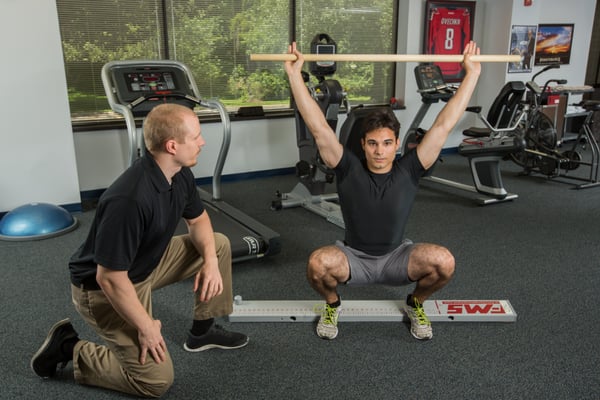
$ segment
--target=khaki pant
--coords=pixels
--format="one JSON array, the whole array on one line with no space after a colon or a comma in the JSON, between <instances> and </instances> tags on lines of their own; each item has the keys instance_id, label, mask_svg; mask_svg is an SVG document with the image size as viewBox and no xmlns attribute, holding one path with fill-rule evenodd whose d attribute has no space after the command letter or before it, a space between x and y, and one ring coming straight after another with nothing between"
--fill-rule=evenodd
<instances>
[{"instance_id":1,"label":"khaki pant","mask_svg":"<svg viewBox=\"0 0 600 400\"><path fill-rule=\"evenodd\" d=\"M83 318L97 333L107 345L100 345L84 340L79 341L74 350L73 362L75 379L82 384L96 386L145 397L157 397L165 393L173 383L174 374L172 361L167 351L165 362L157 364L152 357L148 356L144 365L139 364L140 350L137 330L124 321L116 312L101 290L86 290L72 285L72 301ZM199 256L188 235L181 235L172 239L159 264L149 277L144 281L134 285L139 299L148 312L152 317L152 307L151 294L153 290L194 276L203 261ZM215 232L215 242L224 289L222 294L205 303L199 301L198 296L194 294L195 304L193 314L194 319L206 319L232 314L233 304L231 269L231 251L228 237Z\"/></svg>"}]
</instances>

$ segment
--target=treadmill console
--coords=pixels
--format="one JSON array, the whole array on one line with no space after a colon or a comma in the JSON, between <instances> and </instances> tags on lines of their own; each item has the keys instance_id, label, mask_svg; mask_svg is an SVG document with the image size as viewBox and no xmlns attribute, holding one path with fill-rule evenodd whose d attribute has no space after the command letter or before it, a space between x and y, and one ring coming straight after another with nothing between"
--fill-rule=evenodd
<instances>
[{"instance_id":1,"label":"treadmill console","mask_svg":"<svg viewBox=\"0 0 600 400\"><path fill-rule=\"evenodd\" d=\"M197 104L183 97L187 95L194 97L194 94L186 78L185 72L177 67L165 66L145 66L141 67L126 65L112 68L112 78L116 97L121 104L127 105L142 97L147 99L131 109L135 117L144 117L155 106L157 102L166 102L177 103L192 108Z\"/></svg>"},{"instance_id":2,"label":"treadmill console","mask_svg":"<svg viewBox=\"0 0 600 400\"><path fill-rule=\"evenodd\" d=\"M439 100L447 101L451 98L454 92L444 81L440 68L434 64L421 64L416 66L414 70L418 89L422 96L424 101L435 102Z\"/></svg>"}]
</instances>

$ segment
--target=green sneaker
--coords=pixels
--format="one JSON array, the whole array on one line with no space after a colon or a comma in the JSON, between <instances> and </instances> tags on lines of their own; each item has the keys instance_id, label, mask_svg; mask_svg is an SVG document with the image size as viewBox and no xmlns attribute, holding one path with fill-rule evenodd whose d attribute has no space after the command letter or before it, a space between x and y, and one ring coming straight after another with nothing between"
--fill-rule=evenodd
<instances>
[{"instance_id":1,"label":"green sneaker","mask_svg":"<svg viewBox=\"0 0 600 400\"><path fill-rule=\"evenodd\" d=\"M337 324L339 316L341 312L341 306L336 307L332 307L327 304L323 306L319 306L319 311L321 314L319 321L316 328L316 332L319 337L330 340L336 338L338 331Z\"/></svg>"},{"instance_id":2,"label":"green sneaker","mask_svg":"<svg viewBox=\"0 0 600 400\"><path fill-rule=\"evenodd\" d=\"M427 340L432 338L433 334L432 330L431 323L426 315L422 305L417 299L413 297L414 307L407 304L405 305L404 310L411 322L411 333L416 339L423 340Z\"/></svg>"}]
</instances>

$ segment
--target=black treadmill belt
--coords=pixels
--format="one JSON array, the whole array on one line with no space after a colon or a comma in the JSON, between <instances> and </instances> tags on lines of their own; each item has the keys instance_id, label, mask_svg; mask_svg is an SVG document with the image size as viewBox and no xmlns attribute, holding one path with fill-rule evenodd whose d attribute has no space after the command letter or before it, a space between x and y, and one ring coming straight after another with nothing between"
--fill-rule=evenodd
<instances>
[{"instance_id":1,"label":"black treadmill belt","mask_svg":"<svg viewBox=\"0 0 600 400\"><path fill-rule=\"evenodd\" d=\"M233 224L228 216L219 210L205 203L205 208L210 216L214 231L219 232L227 236L231 243L232 257L235 261L246 258L255 258L265 246L264 240L258 236L254 232L240 224Z\"/></svg>"},{"instance_id":2,"label":"black treadmill belt","mask_svg":"<svg viewBox=\"0 0 600 400\"><path fill-rule=\"evenodd\" d=\"M205 203L204 206L210 217L214 231L226 235L229 239L231 244L232 256L233 262L243 261L251 258L255 258L263 252L267 245L262 237L256 236L256 233L242 225L233 223L227 215L214 207L209 203ZM188 233L186 222L182 219L176 228L175 235L179 235Z\"/></svg>"},{"instance_id":3,"label":"black treadmill belt","mask_svg":"<svg viewBox=\"0 0 600 400\"><path fill-rule=\"evenodd\" d=\"M229 238L231 245L233 262L238 262L262 257L268 254L271 255L279 253L281 249L281 240L279 234L247 215L223 201L219 200L213 200L208 192L199 189L198 191L203 202L205 209L210 216L214 231L222 233ZM182 220L178 226L175 233L180 234L188 233L185 221Z\"/></svg>"}]
</instances>

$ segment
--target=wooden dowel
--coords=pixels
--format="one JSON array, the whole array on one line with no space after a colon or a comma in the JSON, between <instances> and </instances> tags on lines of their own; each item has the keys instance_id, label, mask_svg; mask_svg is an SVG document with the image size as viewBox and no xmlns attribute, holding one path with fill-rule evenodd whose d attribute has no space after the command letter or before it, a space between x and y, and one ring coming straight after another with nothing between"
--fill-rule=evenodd
<instances>
[{"instance_id":1,"label":"wooden dowel","mask_svg":"<svg viewBox=\"0 0 600 400\"><path fill-rule=\"evenodd\" d=\"M309 62L314 61L337 61L364 62L463 62L464 55L442 55L420 54L333 54L329 55L323 54L304 54L304 59ZM481 62L520 62L522 56L518 55L472 55L471 60ZM250 61L292 61L296 60L295 54L250 54Z\"/></svg>"}]
</instances>

